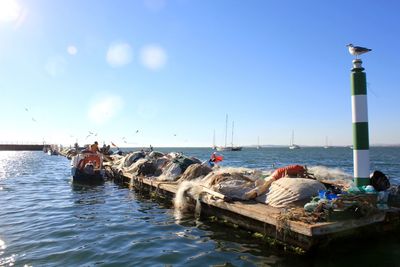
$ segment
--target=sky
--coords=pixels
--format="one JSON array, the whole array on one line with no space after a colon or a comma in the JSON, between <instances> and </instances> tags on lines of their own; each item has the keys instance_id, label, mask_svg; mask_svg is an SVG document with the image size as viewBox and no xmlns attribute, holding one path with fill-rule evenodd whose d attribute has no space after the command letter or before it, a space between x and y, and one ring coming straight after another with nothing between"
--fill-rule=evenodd
<instances>
[{"instance_id":1,"label":"sky","mask_svg":"<svg viewBox=\"0 0 400 267\"><path fill-rule=\"evenodd\" d=\"M228 142L231 143L232 125L234 121L234 144L244 146L257 144L258 137L261 145L288 145L293 131L295 143L306 146L334 145L350 145L352 141L350 74L353 58L345 46L350 43L370 48L372 52L361 56L367 76L370 144L400 144L400 80L400 57L396 47L400 47L400 2L395 0L376 1L320 0L291 1L285 0L131 0L0 0L0 142L38 142L71 144L77 141L82 145L96 141L126 146L212 146L214 132L217 145L225 145L225 117L228 113Z\"/></svg>"}]
</instances>

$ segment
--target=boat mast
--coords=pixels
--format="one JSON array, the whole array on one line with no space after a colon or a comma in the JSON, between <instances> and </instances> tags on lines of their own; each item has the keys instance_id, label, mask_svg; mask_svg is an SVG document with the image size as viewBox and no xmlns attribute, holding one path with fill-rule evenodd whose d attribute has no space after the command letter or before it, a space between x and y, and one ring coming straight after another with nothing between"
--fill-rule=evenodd
<instances>
[{"instance_id":1,"label":"boat mast","mask_svg":"<svg viewBox=\"0 0 400 267\"><path fill-rule=\"evenodd\" d=\"M214 128L213 135L213 148L214 150L216 146L215 141L215 130Z\"/></svg>"},{"instance_id":2,"label":"boat mast","mask_svg":"<svg viewBox=\"0 0 400 267\"><path fill-rule=\"evenodd\" d=\"M226 114L226 120L225 135L225 147L227 147L227 136L228 122L228 114Z\"/></svg>"},{"instance_id":3,"label":"boat mast","mask_svg":"<svg viewBox=\"0 0 400 267\"><path fill-rule=\"evenodd\" d=\"M232 121L232 135L231 139L232 137L231 141L231 145L233 148L233 143L234 129L234 121Z\"/></svg>"},{"instance_id":4,"label":"boat mast","mask_svg":"<svg viewBox=\"0 0 400 267\"><path fill-rule=\"evenodd\" d=\"M290 146L293 146L294 144L294 130L292 130L292 134L291 139Z\"/></svg>"}]
</instances>

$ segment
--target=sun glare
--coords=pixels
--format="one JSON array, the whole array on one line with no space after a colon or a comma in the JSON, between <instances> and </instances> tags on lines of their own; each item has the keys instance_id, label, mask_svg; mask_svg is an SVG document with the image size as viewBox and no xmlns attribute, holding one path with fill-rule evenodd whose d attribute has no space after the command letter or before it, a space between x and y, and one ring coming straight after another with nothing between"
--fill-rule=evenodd
<instances>
[{"instance_id":1,"label":"sun glare","mask_svg":"<svg viewBox=\"0 0 400 267\"><path fill-rule=\"evenodd\" d=\"M121 110L123 105L123 101L122 98L116 95L108 95L94 100L94 101L90 107L88 112L88 116L90 120L96 124L100 124L98 125L104 124L110 120L117 115L120 110Z\"/></svg>"},{"instance_id":2,"label":"sun glare","mask_svg":"<svg viewBox=\"0 0 400 267\"><path fill-rule=\"evenodd\" d=\"M0 0L0 21L12 22L17 20L21 14L21 8L18 3L14 0Z\"/></svg>"}]
</instances>

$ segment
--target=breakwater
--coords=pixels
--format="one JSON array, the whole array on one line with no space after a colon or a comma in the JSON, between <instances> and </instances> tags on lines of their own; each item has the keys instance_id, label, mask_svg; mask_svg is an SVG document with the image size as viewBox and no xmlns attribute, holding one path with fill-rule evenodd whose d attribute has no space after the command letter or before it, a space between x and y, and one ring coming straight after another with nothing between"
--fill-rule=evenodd
<instances>
[{"instance_id":1,"label":"breakwater","mask_svg":"<svg viewBox=\"0 0 400 267\"><path fill-rule=\"evenodd\" d=\"M0 151L38 151L43 150L46 145L40 144L0 144Z\"/></svg>"}]
</instances>

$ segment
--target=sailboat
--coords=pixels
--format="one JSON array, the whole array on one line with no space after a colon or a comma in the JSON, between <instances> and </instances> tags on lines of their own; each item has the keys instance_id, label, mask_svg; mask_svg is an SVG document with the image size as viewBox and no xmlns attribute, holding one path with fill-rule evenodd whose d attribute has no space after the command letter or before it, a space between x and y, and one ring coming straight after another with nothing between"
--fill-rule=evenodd
<instances>
[{"instance_id":1,"label":"sailboat","mask_svg":"<svg viewBox=\"0 0 400 267\"><path fill-rule=\"evenodd\" d=\"M260 143L260 139L258 135L257 143L257 147L255 148L260 149L261 148Z\"/></svg>"},{"instance_id":2,"label":"sailboat","mask_svg":"<svg viewBox=\"0 0 400 267\"><path fill-rule=\"evenodd\" d=\"M234 121L232 121L232 132L231 147L231 151L241 151L242 149L242 147L238 146L234 146L233 144L234 128Z\"/></svg>"},{"instance_id":3,"label":"sailboat","mask_svg":"<svg viewBox=\"0 0 400 267\"><path fill-rule=\"evenodd\" d=\"M227 146L227 138L228 120L228 115L226 115L226 119L225 136L225 146L221 147L216 147L216 150L219 151L241 151L242 149L243 148L239 146L235 146L233 145L234 127L234 122L232 122L232 135L231 146Z\"/></svg>"},{"instance_id":4,"label":"sailboat","mask_svg":"<svg viewBox=\"0 0 400 267\"><path fill-rule=\"evenodd\" d=\"M292 130L292 135L290 143L289 149L300 149L300 146L299 146L295 144L294 143L294 130Z\"/></svg>"},{"instance_id":5,"label":"sailboat","mask_svg":"<svg viewBox=\"0 0 400 267\"><path fill-rule=\"evenodd\" d=\"M328 138L326 135L325 140L325 144L324 148L326 149L329 148L328 142Z\"/></svg>"},{"instance_id":6,"label":"sailboat","mask_svg":"<svg viewBox=\"0 0 400 267\"><path fill-rule=\"evenodd\" d=\"M213 142L212 149L215 150L216 150L217 146L216 148L215 139L215 130L214 128L213 137Z\"/></svg>"}]
</instances>

